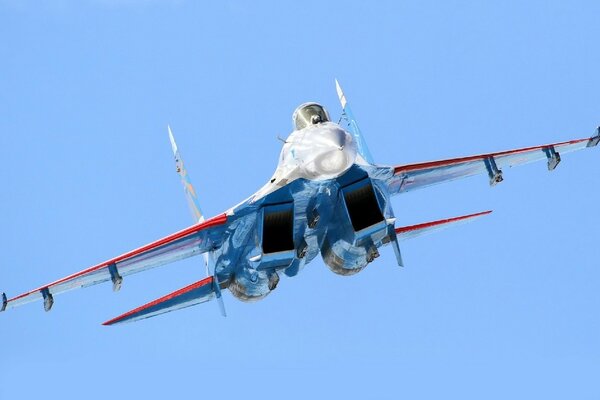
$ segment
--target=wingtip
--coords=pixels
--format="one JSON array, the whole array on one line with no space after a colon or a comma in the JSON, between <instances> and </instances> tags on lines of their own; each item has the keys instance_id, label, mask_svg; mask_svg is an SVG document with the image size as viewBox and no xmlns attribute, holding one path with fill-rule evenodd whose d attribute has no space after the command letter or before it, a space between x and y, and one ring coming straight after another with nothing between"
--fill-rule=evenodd
<instances>
[{"instance_id":1,"label":"wingtip","mask_svg":"<svg viewBox=\"0 0 600 400\"><path fill-rule=\"evenodd\" d=\"M599 125L596 129L595 134L594 136L590 138L588 142L587 147L593 147L597 146L600 141L600 127Z\"/></svg>"},{"instance_id":2,"label":"wingtip","mask_svg":"<svg viewBox=\"0 0 600 400\"><path fill-rule=\"evenodd\" d=\"M2 299L1 297L2 303L0 307L0 312L1 312L5 311L8 303L8 299L7 298L6 293L2 292Z\"/></svg>"},{"instance_id":3,"label":"wingtip","mask_svg":"<svg viewBox=\"0 0 600 400\"><path fill-rule=\"evenodd\" d=\"M487 210L485 211L484 211L459 217L457 218L464 219L469 219L476 218L488 215L492 213L494 211L492 210Z\"/></svg>"},{"instance_id":4,"label":"wingtip","mask_svg":"<svg viewBox=\"0 0 600 400\"><path fill-rule=\"evenodd\" d=\"M108 320L102 323L102 326L111 326L124 322L125 318L124 317L128 314L123 314Z\"/></svg>"},{"instance_id":5,"label":"wingtip","mask_svg":"<svg viewBox=\"0 0 600 400\"><path fill-rule=\"evenodd\" d=\"M119 323L119 319L118 317L110 320L106 321L102 323L102 326L111 326L115 324Z\"/></svg>"}]
</instances>

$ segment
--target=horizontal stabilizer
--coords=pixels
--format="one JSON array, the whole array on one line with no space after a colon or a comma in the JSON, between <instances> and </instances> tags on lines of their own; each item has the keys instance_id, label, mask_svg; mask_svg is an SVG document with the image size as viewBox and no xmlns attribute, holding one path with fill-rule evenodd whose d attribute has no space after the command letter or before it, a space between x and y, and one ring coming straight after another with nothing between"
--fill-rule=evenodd
<instances>
[{"instance_id":1,"label":"horizontal stabilizer","mask_svg":"<svg viewBox=\"0 0 600 400\"><path fill-rule=\"evenodd\" d=\"M103 323L103 325L112 325L127 322L132 322L188 307L208 301L215 297L215 291L213 285L213 277L211 276L160 298Z\"/></svg>"},{"instance_id":2,"label":"horizontal stabilizer","mask_svg":"<svg viewBox=\"0 0 600 400\"><path fill-rule=\"evenodd\" d=\"M468 222L491 213L491 211L482 212L453 218L434 221L424 223L410 226L396 228L395 230L400 240L405 240L410 239L437 231L462 223Z\"/></svg>"}]
</instances>

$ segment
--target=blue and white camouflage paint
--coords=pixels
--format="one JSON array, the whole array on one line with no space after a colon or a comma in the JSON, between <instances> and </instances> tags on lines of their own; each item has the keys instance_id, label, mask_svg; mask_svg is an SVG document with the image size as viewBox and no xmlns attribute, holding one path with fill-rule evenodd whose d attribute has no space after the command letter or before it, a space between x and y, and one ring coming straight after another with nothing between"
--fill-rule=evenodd
<instances>
[{"instance_id":1,"label":"blue and white camouflage paint","mask_svg":"<svg viewBox=\"0 0 600 400\"><path fill-rule=\"evenodd\" d=\"M191 182L170 127L168 131L177 169L194 222L192 226L127 253L9 299L3 292L0 312L39 299L44 300L44 309L51 310L55 294L112 280L114 290L119 290L125 276L203 253L206 267L206 278L105 322L109 325L140 320L197 304L217 298L225 316L221 290L227 290L241 301L258 301L278 288L282 276L293 277L319 255L332 272L344 276L357 274L377 258L381 247L390 244L394 251L398 264L403 265L399 242L487 215L490 211L410 226L397 227L391 201L394 195L477 174L486 175L492 187L503 180L502 169L535 161L546 160L548 170L553 171L561 161L562 154L597 145L600 140L600 129L593 137L507 151L406 165L386 166L375 163L337 79L336 88L342 108L344 127L331 121L328 112L318 103L304 103L293 114L294 129L284 143L276 170L270 180L253 195L221 214L206 221L202 213L196 190Z\"/></svg>"}]
</instances>

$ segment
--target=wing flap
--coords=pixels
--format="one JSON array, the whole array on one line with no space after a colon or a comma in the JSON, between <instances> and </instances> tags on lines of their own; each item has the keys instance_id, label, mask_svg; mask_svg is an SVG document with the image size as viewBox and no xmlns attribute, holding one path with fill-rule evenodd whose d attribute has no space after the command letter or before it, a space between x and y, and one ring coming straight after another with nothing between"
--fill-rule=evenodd
<instances>
[{"instance_id":1,"label":"wing flap","mask_svg":"<svg viewBox=\"0 0 600 400\"><path fill-rule=\"evenodd\" d=\"M400 240L406 240L411 239L440 230L463 223L469 222L486 215L490 214L492 210L458 217L428 222L410 226L400 227L395 229L397 235Z\"/></svg>"},{"instance_id":2,"label":"wing flap","mask_svg":"<svg viewBox=\"0 0 600 400\"><path fill-rule=\"evenodd\" d=\"M227 222L227 214L222 214L141 247L91 267L7 300L6 309L44 298L43 293L46 289L52 295L109 281L116 277L114 271L118 272L118 277L125 276L169 263L211 250L220 241Z\"/></svg>"},{"instance_id":3,"label":"wing flap","mask_svg":"<svg viewBox=\"0 0 600 400\"><path fill-rule=\"evenodd\" d=\"M388 186L392 194L396 194L430 186L435 184L480 174L489 174L492 185L500 180L491 181L495 173L501 173L502 169L541 160L548 160L548 169L553 170L560 160L560 155L597 145L599 136L594 137L506 151L420 163L396 166L393 175L388 181Z\"/></svg>"},{"instance_id":4,"label":"wing flap","mask_svg":"<svg viewBox=\"0 0 600 400\"><path fill-rule=\"evenodd\" d=\"M132 322L152 317L191 306L209 301L215 297L214 278L211 276L176 291L139 307L110 320L103 323L106 326L128 322Z\"/></svg>"}]
</instances>

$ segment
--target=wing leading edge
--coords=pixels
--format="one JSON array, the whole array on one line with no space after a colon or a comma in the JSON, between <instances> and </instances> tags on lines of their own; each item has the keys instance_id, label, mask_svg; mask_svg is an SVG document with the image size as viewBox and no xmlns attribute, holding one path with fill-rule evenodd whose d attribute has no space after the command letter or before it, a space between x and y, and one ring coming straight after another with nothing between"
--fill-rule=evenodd
<instances>
[{"instance_id":1,"label":"wing leading edge","mask_svg":"<svg viewBox=\"0 0 600 400\"><path fill-rule=\"evenodd\" d=\"M113 290L119 290L124 276L139 272L212 250L215 246L219 244L228 219L226 214L222 214L148 244L119 256L35 289L9 299L2 293L2 300L1 311L40 299L44 299L44 308L48 312L54 303L53 295L65 292L69 290L90 286L112 280L113 284Z\"/></svg>"},{"instance_id":2,"label":"wing leading edge","mask_svg":"<svg viewBox=\"0 0 600 400\"><path fill-rule=\"evenodd\" d=\"M492 186L503 180L502 173L503 168L525 164L536 161L547 160L548 169L553 171L560 162L562 154L596 146L600 140L600 126L594 137L544 145L485 154L413 164L401 165L393 167L393 176L387 181L390 193L396 194L426 187L443 182L450 181L479 174L488 174Z\"/></svg>"}]
</instances>

